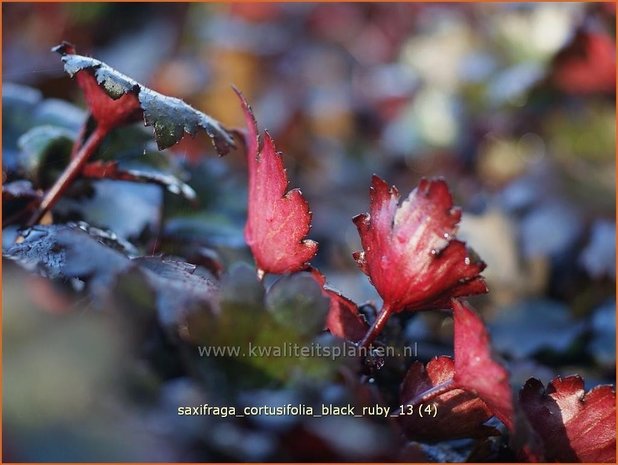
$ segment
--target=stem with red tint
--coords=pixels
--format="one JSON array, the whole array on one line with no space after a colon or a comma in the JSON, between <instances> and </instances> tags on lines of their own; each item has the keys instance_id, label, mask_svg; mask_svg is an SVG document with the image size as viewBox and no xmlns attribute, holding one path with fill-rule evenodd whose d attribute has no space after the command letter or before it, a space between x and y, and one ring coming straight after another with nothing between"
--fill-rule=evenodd
<instances>
[{"instance_id":1,"label":"stem with red tint","mask_svg":"<svg viewBox=\"0 0 618 465\"><path fill-rule=\"evenodd\" d=\"M367 348L376 338L382 331L388 320L392 312L391 307L385 304L380 311L377 317L361 342L360 340L359 346L363 348Z\"/></svg>"},{"instance_id":2,"label":"stem with red tint","mask_svg":"<svg viewBox=\"0 0 618 465\"><path fill-rule=\"evenodd\" d=\"M85 163L89 160L108 133L107 129L98 126L82 146L52 187L46 194L39 207L30 218L27 225L32 226L40 221L43 216L55 205L71 184L80 173Z\"/></svg>"},{"instance_id":3,"label":"stem with red tint","mask_svg":"<svg viewBox=\"0 0 618 465\"><path fill-rule=\"evenodd\" d=\"M404 406L415 406L421 404L426 403L443 394L456 388L454 380L452 378L442 383L438 384L416 396L412 400L405 402ZM393 413L401 413L401 409L399 408Z\"/></svg>"},{"instance_id":4,"label":"stem with red tint","mask_svg":"<svg viewBox=\"0 0 618 465\"><path fill-rule=\"evenodd\" d=\"M455 388L455 382L452 378L444 382L436 385L416 396L412 400L408 401L405 405L417 405L421 403L425 403Z\"/></svg>"}]
</instances>

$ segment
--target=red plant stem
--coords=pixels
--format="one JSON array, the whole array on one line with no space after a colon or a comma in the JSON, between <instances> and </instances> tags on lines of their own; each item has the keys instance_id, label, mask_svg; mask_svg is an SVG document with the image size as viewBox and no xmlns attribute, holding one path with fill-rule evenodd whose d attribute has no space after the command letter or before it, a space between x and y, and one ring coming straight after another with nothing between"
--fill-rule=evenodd
<instances>
[{"instance_id":1,"label":"red plant stem","mask_svg":"<svg viewBox=\"0 0 618 465\"><path fill-rule=\"evenodd\" d=\"M58 201L71 184L80 173L85 163L89 160L108 133L108 129L98 126L81 147L75 156L52 187L45 195L39 207L30 218L27 225L32 226L38 223L41 219Z\"/></svg>"},{"instance_id":2,"label":"red plant stem","mask_svg":"<svg viewBox=\"0 0 618 465\"><path fill-rule=\"evenodd\" d=\"M392 312L391 307L385 304L380 311L380 312L365 336L359 344L359 347L366 348L371 344L382 331L388 320Z\"/></svg>"},{"instance_id":3,"label":"red plant stem","mask_svg":"<svg viewBox=\"0 0 618 465\"><path fill-rule=\"evenodd\" d=\"M455 388L455 384L453 378L452 378L444 382L436 385L414 397L413 399L405 403L405 405L410 405L414 406L421 403L425 403Z\"/></svg>"}]
</instances>

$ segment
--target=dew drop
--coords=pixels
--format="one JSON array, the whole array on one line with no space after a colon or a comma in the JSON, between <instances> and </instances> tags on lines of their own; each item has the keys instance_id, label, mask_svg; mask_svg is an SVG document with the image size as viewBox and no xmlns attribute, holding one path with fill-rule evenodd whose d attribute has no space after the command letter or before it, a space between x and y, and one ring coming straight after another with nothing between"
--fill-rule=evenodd
<instances>
[{"instance_id":1,"label":"dew drop","mask_svg":"<svg viewBox=\"0 0 618 465\"><path fill-rule=\"evenodd\" d=\"M469 257L465 257L464 261L465 265L469 266L471 263L471 261Z\"/></svg>"}]
</instances>

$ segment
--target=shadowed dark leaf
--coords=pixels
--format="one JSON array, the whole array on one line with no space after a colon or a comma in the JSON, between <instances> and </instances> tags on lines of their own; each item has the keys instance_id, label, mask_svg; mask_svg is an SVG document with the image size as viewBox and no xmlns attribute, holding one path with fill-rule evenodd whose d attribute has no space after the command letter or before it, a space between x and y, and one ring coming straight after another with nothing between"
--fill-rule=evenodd
<instances>
[{"instance_id":1,"label":"shadowed dark leaf","mask_svg":"<svg viewBox=\"0 0 618 465\"><path fill-rule=\"evenodd\" d=\"M135 239L145 232L156 232L160 220L163 197L163 193L159 186L126 181L108 180L102 179L85 186L73 196L65 196L57 205L54 210L54 216L57 222L69 221L79 219L102 228L113 230L117 235L127 239Z\"/></svg>"},{"instance_id":2,"label":"shadowed dark leaf","mask_svg":"<svg viewBox=\"0 0 618 465\"><path fill-rule=\"evenodd\" d=\"M197 308L210 305L216 298L218 291L218 284L210 274L190 264L160 257L140 257L132 259L126 255L130 246L112 234L83 223L77 224L41 226L32 227L24 233L24 240L4 252L5 257L13 259L27 269L55 279L68 279L77 278L85 282L90 293L96 297L106 296L118 276L138 267L157 294L156 300L160 321L167 326L182 324L189 312Z\"/></svg>"},{"instance_id":3,"label":"shadowed dark leaf","mask_svg":"<svg viewBox=\"0 0 618 465\"><path fill-rule=\"evenodd\" d=\"M142 183L149 183L161 185L173 194L181 195L190 200L194 200L196 196L195 192L192 188L175 177L171 175L153 171L149 172L132 169L120 169L117 162L105 162L99 161L90 163L84 166L82 173L84 177L95 179L108 179L121 180Z\"/></svg>"},{"instance_id":4,"label":"shadowed dark leaf","mask_svg":"<svg viewBox=\"0 0 618 465\"><path fill-rule=\"evenodd\" d=\"M18 145L21 151L18 161L19 167L26 177L42 188L46 188L54 181L69 162L71 150L73 143L73 134L66 129L54 126L37 126L24 133L18 140Z\"/></svg>"},{"instance_id":5,"label":"shadowed dark leaf","mask_svg":"<svg viewBox=\"0 0 618 465\"><path fill-rule=\"evenodd\" d=\"M583 323L573 319L567 306L559 302L547 299L532 299L519 301L512 305L501 309L500 313L488 324L492 334L495 348L501 352L508 353L517 358L523 358L531 355L543 349L551 349L559 353L567 350L577 336L581 334L584 329ZM529 324L534 320L534 325Z\"/></svg>"},{"instance_id":6,"label":"shadowed dark leaf","mask_svg":"<svg viewBox=\"0 0 618 465\"><path fill-rule=\"evenodd\" d=\"M399 419L408 438L427 442L437 442L450 439L467 438L482 438L499 433L492 427L483 424L492 417L492 413L485 403L474 394L460 389L453 389L434 398L429 402L436 404L438 413L435 418L431 416L425 416L421 418L418 414L418 405L413 406L414 410L412 414L399 416ZM421 362L416 361L412 364L405 377L400 389L400 400L404 405L431 388L452 379L455 373L455 364L450 357L443 356L432 359L425 367ZM403 414L407 411L404 407Z\"/></svg>"},{"instance_id":7,"label":"shadowed dark leaf","mask_svg":"<svg viewBox=\"0 0 618 465\"><path fill-rule=\"evenodd\" d=\"M3 147L2 166L5 171L12 171L16 169L16 164L18 160L17 153L17 144L18 138L33 126L32 115L35 109L40 103L42 96L40 91L30 87L8 82L3 82L2 87L2 105L3 113L2 120L3 132L2 143Z\"/></svg>"},{"instance_id":8,"label":"shadowed dark leaf","mask_svg":"<svg viewBox=\"0 0 618 465\"><path fill-rule=\"evenodd\" d=\"M301 335L311 337L316 335L324 329L330 301L323 295L320 287L309 274L302 273L281 277L268 291L265 299L266 307L278 324Z\"/></svg>"}]
</instances>

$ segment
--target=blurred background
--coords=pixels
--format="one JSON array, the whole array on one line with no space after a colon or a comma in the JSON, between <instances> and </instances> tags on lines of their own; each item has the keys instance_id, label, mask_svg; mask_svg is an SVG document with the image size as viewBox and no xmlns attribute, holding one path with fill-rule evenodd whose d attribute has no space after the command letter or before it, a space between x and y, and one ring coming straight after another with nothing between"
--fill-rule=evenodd
<instances>
[{"instance_id":1,"label":"blurred background","mask_svg":"<svg viewBox=\"0 0 618 465\"><path fill-rule=\"evenodd\" d=\"M314 213L310 237L321 244L315 263L331 285L360 304L368 301L379 306L379 297L350 256L361 247L352 217L367 210L370 174L377 173L406 195L422 177L444 176L464 214L459 235L484 259L490 293L473 301L489 326L495 347L511 370L514 390L533 375L546 383L556 375L581 374L589 387L615 381L615 85L615 4L605 3L479 4L259 4L3 3L3 182L27 179L40 188L50 187L50 175L67 161L57 154L72 143L85 116L83 97L50 48L65 39L75 44L79 54L91 55L163 94L179 97L232 128L244 125L232 84L239 88L252 104L260 128L269 130L283 154L292 186L301 188ZM319 424L283 421L252 424L176 416L176 406L207 403L209 386L191 371L170 369L179 350L157 340L146 355L133 347L144 343L120 317L107 319L76 282L60 284L28 273L5 260L3 286L4 460L119 460L412 460L389 442L387 425L372 421L326 420ZM134 247L135 255L168 254L205 267L214 257L225 271L237 262L252 263L242 237L246 208L246 170L242 150L216 159L206 138L188 139L162 154L156 153L149 133L136 126L108 142L105 153L129 166L145 165L171 171L196 190L199 202L194 205L156 187L111 181L96 182L88 196L63 199L54 212L54 223L77 219L111 231ZM419 359L452 353L452 318L434 312L396 321L392 329L402 341L419 341ZM259 392L266 399L340 397L336 381L311 393L297 387L264 385ZM395 391L406 369L399 360L375 378L384 391ZM37 142L23 135L42 125L57 128ZM3 230L3 250L8 250L17 237L18 224ZM465 458L458 445L450 445L445 459ZM4 217L20 205L3 203Z\"/></svg>"}]
</instances>

